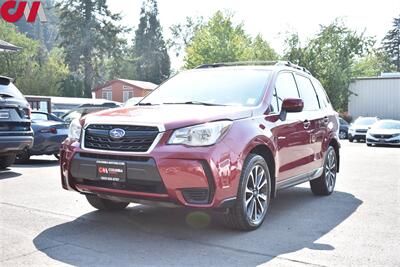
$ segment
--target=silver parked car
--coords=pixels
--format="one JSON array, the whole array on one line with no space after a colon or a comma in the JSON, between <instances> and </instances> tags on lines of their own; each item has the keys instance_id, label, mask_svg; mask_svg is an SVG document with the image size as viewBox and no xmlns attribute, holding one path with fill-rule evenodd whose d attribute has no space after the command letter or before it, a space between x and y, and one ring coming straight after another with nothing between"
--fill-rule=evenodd
<instances>
[{"instance_id":1,"label":"silver parked car","mask_svg":"<svg viewBox=\"0 0 400 267\"><path fill-rule=\"evenodd\" d=\"M395 145L400 146L400 121L394 120L381 120L371 126L371 127L368 131L366 137L366 142L368 146L375 145Z\"/></svg>"},{"instance_id":2,"label":"silver parked car","mask_svg":"<svg viewBox=\"0 0 400 267\"><path fill-rule=\"evenodd\" d=\"M351 124L349 129L348 130L348 139L351 143L354 140L358 141L362 140L366 140L366 134L369 128L380 119L376 118L378 117L359 117Z\"/></svg>"}]
</instances>

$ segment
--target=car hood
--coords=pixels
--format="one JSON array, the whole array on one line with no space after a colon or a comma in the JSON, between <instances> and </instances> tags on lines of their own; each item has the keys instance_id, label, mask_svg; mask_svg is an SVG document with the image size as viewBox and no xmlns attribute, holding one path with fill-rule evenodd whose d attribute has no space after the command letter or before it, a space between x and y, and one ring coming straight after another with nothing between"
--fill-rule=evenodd
<instances>
[{"instance_id":1,"label":"car hood","mask_svg":"<svg viewBox=\"0 0 400 267\"><path fill-rule=\"evenodd\" d=\"M376 135L382 134L386 135L387 134L398 134L400 133L400 129L371 129L367 132L370 134L378 134Z\"/></svg>"},{"instance_id":2,"label":"car hood","mask_svg":"<svg viewBox=\"0 0 400 267\"><path fill-rule=\"evenodd\" d=\"M86 116L85 119L85 124L92 123L119 124L129 124L158 125L167 130L219 120L225 120L223 119L234 120L251 117L253 108L249 107L223 106L180 105L158 105L156 106L138 106L100 111Z\"/></svg>"}]
</instances>

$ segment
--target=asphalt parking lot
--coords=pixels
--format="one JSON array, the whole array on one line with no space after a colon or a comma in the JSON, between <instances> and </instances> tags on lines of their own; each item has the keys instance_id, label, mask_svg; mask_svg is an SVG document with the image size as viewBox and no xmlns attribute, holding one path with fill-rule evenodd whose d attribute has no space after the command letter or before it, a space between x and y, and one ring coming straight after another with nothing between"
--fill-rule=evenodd
<instances>
[{"instance_id":1,"label":"asphalt parking lot","mask_svg":"<svg viewBox=\"0 0 400 267\"><path fill-rule=\"evenodd\" d=\"M239 232L226 229L220 223L217 216L187 210L160 208L132 205L122 212L106 213L95 211L80 194L61 190L58 163L53 157L36 157L28 164L14 166L0 174L0 266L19 266L23 265L38 266L50 265L107 266L112 265L129 266L254 266L258 265L291 266L313 265L324 266L400 266L400 154L400 148L380 147L371 147L358 143L351 144L346 141L342 143L341 158L341 169L334 194L329 197L314 197L311 193L308 184L279 192L278 198L273 201L267 219L259 230L251 232Z\"/></svg>"}]
</instances>

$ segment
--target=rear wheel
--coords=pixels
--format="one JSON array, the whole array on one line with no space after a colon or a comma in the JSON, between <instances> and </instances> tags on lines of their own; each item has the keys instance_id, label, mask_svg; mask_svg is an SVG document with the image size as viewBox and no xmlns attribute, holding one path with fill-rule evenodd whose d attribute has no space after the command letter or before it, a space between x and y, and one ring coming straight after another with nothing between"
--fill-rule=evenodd
<instances>
[{"instance_id":1,"label":"rear wheel","mask_svg":"<svg viewBox=\"0 0 400 267\"><path fill-rule=\"evenodd\" d=\"M95 208L99 210L105 210L109 211L116 210L121 210L127 207L130 204L127 202L119 202L101 198L95 195L86 195L87 200L91 206L92 205Z\"/></svg>"},{"instance_id":2,"label":"rear wheel","mask_svg":"<svg viewBox=\"0 0 400 267\"><path fill-rule=\"evenodd\" d=\"M349 142L353 142L353 140L354 140L352 136L349 136L348 138Z\"/></svg>"},{"instance_id":3,"label":"rear wheel","mask_svg":"<svg viewBox=\"0 0 400 267\"><path fill-rule=\"evenodd\" d=\"M26 149L21 152L22 153L17 154L16 158L16 162L19 163L27 163L25 162L29 161L31 155L30 154L28 149Z\"/></svg>"},{"instance_id":4,"label":"rear wheel","mask_svg":"<svg viewBox=\"0 0 400 267\"><path fill-rule=\"evenodd\" d=\"M263 157L251 153L245 161L240 179L238 193L235 205L231 208L229 208L227 214L225 214L225 223L232 228L242 230L253 230L258 228L264 220L268 209L270 200L271 180L268 166Z\"/></svg>"},{"instance_id":5,"label":"rear wheel","mask_svg":"<svg viewBox=\"0 0 400 267\"><path fill-rule=\"evenodd\" d=\"M335 151L333 147L329 145L325 158L323 169L323 174L318 178L310 181L311 188L312 192L316 195L330 195L334 190L335 185L336 181L337 167L337 156Z\"/></svg>"},{"instance_id":6,"label":"rear wheel","mask_svg":"<svg viewBox=\"0 0 400 267\"><path fill-rule=\"evenodd\" d=\"M5 169L13 164L15 160L16 155L14 154L8 154L10 155L0 156L0 169Z\"/></svg>"}]
</instances>

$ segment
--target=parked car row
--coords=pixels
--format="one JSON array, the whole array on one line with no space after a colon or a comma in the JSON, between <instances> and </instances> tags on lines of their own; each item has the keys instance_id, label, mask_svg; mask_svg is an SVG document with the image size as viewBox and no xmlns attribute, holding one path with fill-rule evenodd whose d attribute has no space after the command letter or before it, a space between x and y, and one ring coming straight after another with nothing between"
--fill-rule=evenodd
<instances>
[{"instance_id":1,"label":"parked car row","mask_svg":"<svg viewBox=\"0 0 400 267\"><path fill-rule=\"evenodd\" d=\"M351 142L356 141L365 141L368 146L377 145L387 145L400 146L400 121L396 120L381 120L376 117L358 117L353 123L349 124L343 118L339 118L340 127L339 134L340 139L347 139Z\"/></svg>"},{"instance_id":2,"label":"parked car row","mask_svg":"<svg viewBox=\"0 0 400 267\"><path fill-rule=\"evenodd\" d=\"M111 108L120 107L114 103L95 104L97 105L87 104L82 105L75 109L70 111L66 110L55 111L56 114L51 114L39 111L31 111L29 104L23 95L13 83L11 78L0 76L0 169L4 169L12 165L17 160L18 163L25 162L33 155L53 155L58 159L61 143L68 137L69 124L72 120L93 112Z\"/></svg>"}]
</instances>

